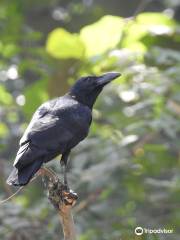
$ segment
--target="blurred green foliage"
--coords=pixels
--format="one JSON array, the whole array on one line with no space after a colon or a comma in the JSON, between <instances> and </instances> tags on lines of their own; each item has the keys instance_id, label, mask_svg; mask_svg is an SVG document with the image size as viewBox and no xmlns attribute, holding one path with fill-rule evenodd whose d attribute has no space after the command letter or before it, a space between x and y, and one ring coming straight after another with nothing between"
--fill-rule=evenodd
<instances>
[{"instance_id":1,"label":"blurred green foliage","mask_svg":"<svg viewBox=\"0 0 180 240\"><path fill-rule=\"evenodd\" d=\"M48 1L29 4L19 0L11 2L3 0L0 4L0 109L0 148L1 152L0 167L0 190L1 199L11 194L13 190L5 184L5 180L11 170L16 151L18 147L18 141L36 108L51 96L55 96L65 91L67 83L71 84L81 75L98 74L109 71L118 71L122 73L122 77L116 80L106 88L99 98L93 113L94 118L89 137L73 150L69 167L69 177L72 188L78 192L80 198L74 213L79 240L128 240L132 239L157 240L166 239L179 240L180 232L180 213L179 209L180 193L179 157L180 131L180 35L180 24L171 17L165 13L141 13L135 18L127 19L117 16L106 15L96 21L82 27L75 33L64 27L62 23L50 30L45 21L44 32L28 26L26 16L31 5L42 9L53 6ZM7 203L0 206L0 238L7 240L50 239L57 240L62 233L59 227L59 221L55 211L48 202L41 179L37 179L34 183L30 184L17 196ZM148 234L138 237L133 233L136 226L155 229L162 228L174 229L174 233L170 235ZM86 5L71 3L69 8L70 14L82 14ZM56 17L68 19L68 12L56 6L53 12ZM49 165L60 174L59 161L53 161ZM51 87L55 82L54 91ZM56 5L58 1L52 1Z\"/></svg>"}]
</instances>

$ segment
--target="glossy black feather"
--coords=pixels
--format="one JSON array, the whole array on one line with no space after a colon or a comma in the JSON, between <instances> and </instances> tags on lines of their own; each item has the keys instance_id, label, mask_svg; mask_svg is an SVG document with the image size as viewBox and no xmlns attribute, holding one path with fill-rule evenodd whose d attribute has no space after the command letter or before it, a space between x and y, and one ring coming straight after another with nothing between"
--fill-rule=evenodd
<instances>
[{"instance_id":1,"label":"glossy black feather","mask_svg":"<svg viewBox=\"0 0 180 240\"><path fill-rule=\"evenodd\" d=\"M52 100L44 104L38 108L33 117L29 125L20 141L20 147L17 154L14 164L16 171L18 170L22 173L18 176L25 175L24 171L29 172L33 170L34 173L35 169L30 166L36 162L40 162L38 170L42 164L49 161L60 154L62 154L75 146L86 137L88 133L91 120L91 110L86 106L80 103L67 94L65 96ZM26 174L27 178L27 182L21 177L17 182L10 176L7 181L9 184L18 185L23 185L27 184L30 179L31 175Z\"/></svg>"},{"instance_id":2,"label":"glossy black feather","mask_svg":"<svg viewBox=\"0 0 180 240\"><path fill-rule=\"evenodd\" d=\"M69 93L63 96L47 102L41 105L34 114L30 123L20 141L20 146L14 164L14 168L7 181L8 184L19 185L26 185L30 180L34 174L38 171L42 164L51 160L60 154L62 154L62 159L66 163L70 150L74 147L87 136L92 119L92 108L95 101L104 86L108 81L107 74L100 77L93 76L80 79L73 87ZM111 73L111 77L109 73L109 81L117 77L117 73Z\"/></svg>"}]
</instances>

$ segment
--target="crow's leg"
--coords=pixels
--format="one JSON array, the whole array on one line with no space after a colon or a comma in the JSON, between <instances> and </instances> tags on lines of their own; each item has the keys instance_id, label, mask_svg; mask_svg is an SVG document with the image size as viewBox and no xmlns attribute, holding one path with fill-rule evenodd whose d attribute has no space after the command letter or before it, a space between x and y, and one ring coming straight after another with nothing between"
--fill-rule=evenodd
<instances>
[{"instance_id":1,"label":"crow's leg","mask_svg":"<svg viewBox=\"0 0 180 240\"><path fill-rule=\"evenodd\" d=\"M68 188L67 175L67 163L70 152L70 150L67 151L62 154L61 162L60 160L60 162L63 167L64 182L64 186L65 184Z\"/></svg>"}]
</instances>

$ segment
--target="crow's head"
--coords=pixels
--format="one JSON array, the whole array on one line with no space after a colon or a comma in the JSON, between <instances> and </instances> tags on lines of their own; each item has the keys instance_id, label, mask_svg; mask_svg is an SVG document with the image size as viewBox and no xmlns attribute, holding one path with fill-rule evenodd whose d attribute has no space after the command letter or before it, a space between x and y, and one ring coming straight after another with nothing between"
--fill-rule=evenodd
<instances>
[{"instance_id":1,"label":"crow's head","mask_svg":"<svg viewBox=\"0 0 180 240\"><path fill-rule=\"evenodd\" d=\"M111 72L98 76L88 76L80 78L73 86L71 89L70 94L70 95L75 97L78 101L92 108L93 104L94 104L96 99L102 90L104 86L111 82L113 80L120 76L122 74L115 72Z\"/></svg>"}]
</instances>

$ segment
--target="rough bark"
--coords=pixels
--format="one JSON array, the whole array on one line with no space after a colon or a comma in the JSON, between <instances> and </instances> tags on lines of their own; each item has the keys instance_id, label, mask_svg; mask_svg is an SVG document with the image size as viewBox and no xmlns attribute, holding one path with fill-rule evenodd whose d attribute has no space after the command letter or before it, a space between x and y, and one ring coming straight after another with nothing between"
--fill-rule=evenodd
<instances>
[{"instance_id":1,"label":"rough bark","mask_svg":"<svg viewBox=\"0 0 180 240\"><path fill-rule=\"evenodd\" d=\"M75 227L72 213L72 209L76 202L77 198L77 194L70 189L62 183L56 174L51 170L46 168L42 168L39 173L42 177L43 176L47 177L48 183L47 182L48 193L48 197L50 201L57 211L60 218L60 222L62 226L64 235L64 240L76 240L76 238Z\"/></svg>"}]
</instances>

